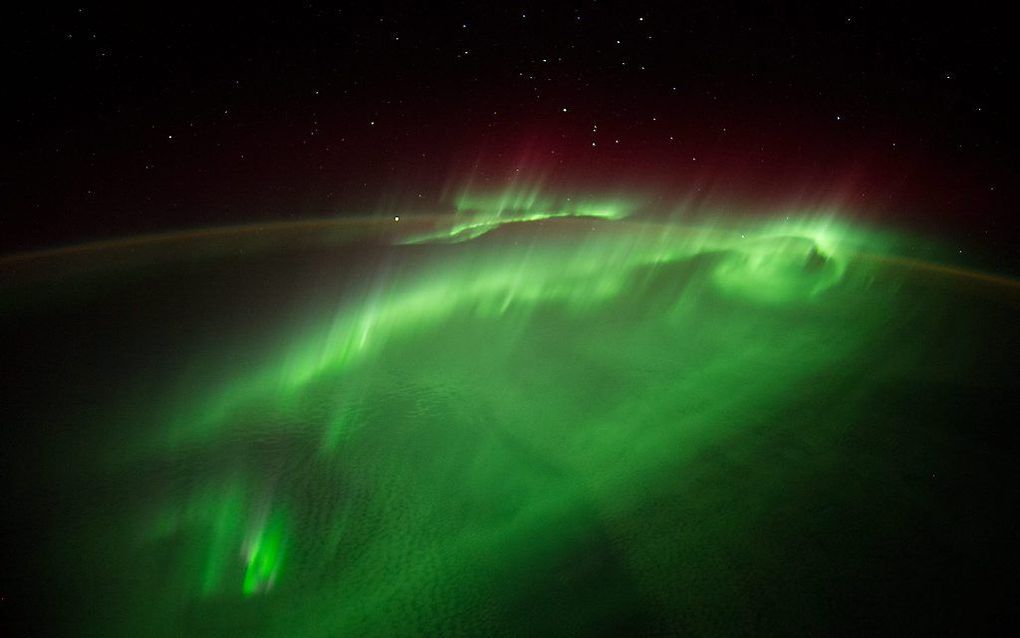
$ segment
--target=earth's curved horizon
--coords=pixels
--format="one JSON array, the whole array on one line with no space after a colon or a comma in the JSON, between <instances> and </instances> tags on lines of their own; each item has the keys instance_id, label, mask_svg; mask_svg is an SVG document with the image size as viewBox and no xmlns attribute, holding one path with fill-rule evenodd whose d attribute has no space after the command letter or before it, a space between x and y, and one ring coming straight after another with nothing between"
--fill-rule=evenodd
<instances>
[{"instance_id":1,"label":"earth's curved horizon","mask_svg":"<svg viewBox=\"0 0 1020 638\"><path fill-rule=\"evenodd\" d=\"M1001 566L976 554L972 542L1007 548L995 524L1010 498L999 484L1011 459L996 456L996 430L1018 394L1008 344L1016 344L1017 280L953 266L937 245L833 215L632 221L588 209L560 214L526 212L290 222L138 237L4 258L7 316L24 382L9 389L18 424L4 465L14 469L10 526L52 530L21 558L29 592L59 585L66 595L53 627L99 634L214 635L243 626L248 635L562 634L811 633L878 628L862 610L926 609L908 620L913 631L932 628L955 612L969 579L999 573Z\"/></svg>"}]
</instances>

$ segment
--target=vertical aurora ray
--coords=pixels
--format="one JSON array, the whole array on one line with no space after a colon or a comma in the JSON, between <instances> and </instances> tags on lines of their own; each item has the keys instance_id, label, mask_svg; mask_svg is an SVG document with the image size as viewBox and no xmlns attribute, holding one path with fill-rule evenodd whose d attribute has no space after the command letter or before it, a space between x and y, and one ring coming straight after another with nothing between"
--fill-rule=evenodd
<instances>
[{"instance_id":1,"label":"vertical aurora ray","mask_svg":"<svg viewBox=\"0 0 1020 638\"><path fill-rule=\"evenodd\" d=\"M243 592L247 597L270 590L275 584L283 561L286 538L286 531L283 517L278 513L273 513L262 520L249 532L249 536L245 541L243 551L246 565L243 583Z\"/></svg>"}]
</instances>

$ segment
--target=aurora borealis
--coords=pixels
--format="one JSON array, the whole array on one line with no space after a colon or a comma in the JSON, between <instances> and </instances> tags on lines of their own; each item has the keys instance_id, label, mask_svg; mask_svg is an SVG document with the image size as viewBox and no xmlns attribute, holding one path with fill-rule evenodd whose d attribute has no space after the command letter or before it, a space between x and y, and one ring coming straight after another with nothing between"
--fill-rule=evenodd
<instances>
[{"instance_id":1,"label":"aurora borealis","mask_svg":"<svg viewBox=\"0 0 1020 638\"><path fill-rule=\"evenodd\" d=\"M0 636L326 638L330 637L1012 635L1020 625L1014 593L1020 397L1020 280L1014 35L1006 9L832 2L783 6L712 2L334 3L314 1L281 5L13 5L5 16L4 170L0 171L0 446Z\"/></svg>"},{"instance_id":2,"label":"aurora borealis","mask_svg":"<svg viewBox=\"0 0 1020 638\"><path fill-rule=\"evenodd\" d=\"M834 574L900 538L898 516L924 521L952 514L923 504L942 484L933 477L955 471L954 438L910 449L911 431L943 420L902 388L937 388L941 378L925 339L957 330L937 309L982 279L978 274L953 276L900 259L905 237L852 222L837 212L748 218L740 215L615 219L549 209L533 205L429 219L428 240L414 220L362 222L330 250L347 252L363 241L375 246L369 265L339 267L331 273L358 272L355 283L329 294L325 283L295 321L282 288L244 294L261 315L292 316L227 347L211 331L202 349L180 359L178 371L141 394L113 392L84 456L73 439L52 443L52 459L76 458L43 481L95 486L56 514L63 533L48 539L45 562L84 605L66 621L104 635L216 635L240 625L251 635L502 634L619 631L712 633L739 625L824 633L852 610L784 616L775 599L787 587L810 581L803 610L842 594ZM1014 307L1018 286L1007 280L980 284L992 292L965 302L993 316ZM471 214L483 216L488 232L462 237ZM129 280L105 295L122 296L143 284ZM980 334L969 334L969 349L989 348ZM201 271L218 260L199 247ZM296 258L309 250L303 241L285 249ZM760 592L732 607L744 586ZM946 529L931 544L956 543ZM794 582L780 575L796 563ZM953 370L974 364L954 357Z\"/></svg>"}]
</instances>

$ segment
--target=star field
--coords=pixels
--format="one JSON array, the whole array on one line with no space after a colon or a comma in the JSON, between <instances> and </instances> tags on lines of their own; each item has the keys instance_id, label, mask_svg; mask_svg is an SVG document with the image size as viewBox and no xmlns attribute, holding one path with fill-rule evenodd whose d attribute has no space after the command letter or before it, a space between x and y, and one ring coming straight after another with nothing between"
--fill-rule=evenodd
<instances>
[{"instance_id":1,"label":"star field","mask_svg":"<svg viewBox=\"0 0 1020 638\"><path fill-rule=\"evenodd\" d=\"M968 207L967 233L1013 233L1011 188L1003 188L1015 157L1014 105L1005 82L1015 68L1001 20L990 14L962 16L930 9L921 14L864 4L784 10L752 10L726 3L680 9L667 4L589 2L566 5L512 3L489 7L457 3L393 9L312 3L285 10L111 9L93 5L16 12L5 48L10 65L9 170L5 182L4 250L19 250L81 239L202 225L367 212L381 205L441 206L445 183L466 171L497 183L525 159L597 182L605 175L693 184L730 171L747 176L752 190L778 184L842 184L852 176L855 203L890 208L909 202L924 213Z\"/></svg>"}]
</instances>

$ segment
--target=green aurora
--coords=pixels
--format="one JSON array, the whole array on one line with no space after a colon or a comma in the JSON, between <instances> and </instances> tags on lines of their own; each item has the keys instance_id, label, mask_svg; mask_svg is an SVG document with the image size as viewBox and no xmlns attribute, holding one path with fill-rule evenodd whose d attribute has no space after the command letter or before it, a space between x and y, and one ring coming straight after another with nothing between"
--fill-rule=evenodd
<instances>
[{"instance_id":1,"label":"green aurora","mask_svg":"<svg viewBox=\"0 0 1020 638\"><path fill-rule=\"evenodd\" d=\"M939 429L925 446L909 446L921 424L939 420L902 388L938 387L946 373L932 364L933 340L955 338L946 354L969 375L967 348L981 350L980 338L945 317L965 279L1000 291L970 303L998 308L1015 300L1016 285L910 265L939 254L939 247L853 223L837 214L785 216L768 220L720 216L678 221L628 219L628 201L569 203L532 194L463 200L453 220L424 230L405 215L379 258L337 294L269 338L204 350L156 400L106 408L101 440L51 480L98 487L71 506L47 548L77 609L66 621L82 635L219 635L298 636L700 634L768 629L785 633L826 633L852 613L839 574L868 571L861 558L900 541L900 522L944 515L926 496L928 467L943 467L957 439Z\"/></svg>"}]
</instances>

